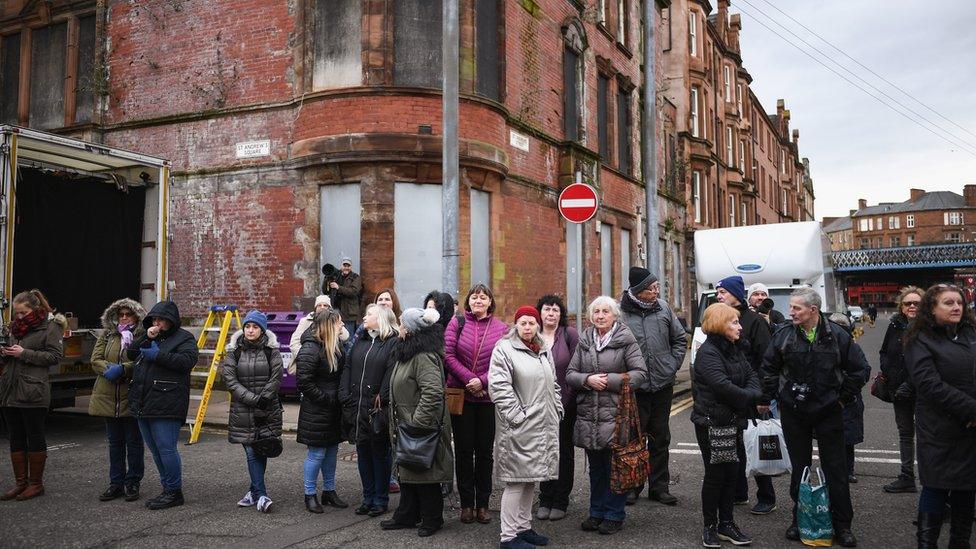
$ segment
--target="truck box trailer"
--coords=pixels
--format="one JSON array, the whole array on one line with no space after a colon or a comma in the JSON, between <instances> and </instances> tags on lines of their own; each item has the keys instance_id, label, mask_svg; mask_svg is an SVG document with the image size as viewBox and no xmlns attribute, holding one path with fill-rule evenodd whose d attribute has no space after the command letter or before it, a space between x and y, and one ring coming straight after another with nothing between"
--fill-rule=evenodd
<instances>
[{"instance_id":1,"label":"truck box trailer","mask_svg":"<svg viewBox=\"0 0 976 549\"><path fill-rule=\"evenodd\" d=\"M811 221L699 230L694 233L697 289L697 305L694 317L695 332L691 361L704 338L700 328L701 315L706 307L715 302L715 283L728 276L738 275L742 277L747 288L753 283L760 282L766 285L777 310L788 316L789 295L798 287L810 287L817 291L823 301L825 312L845 312L847 307L834 282L830 243L819 222Z\"/></svg>"},{"instance_id":2,"label":"truck box trailer","mask_svg":"<svg viewBox=\"0 0 976 549\"><path fill-rule=\"evenodd\" d=\"M70 313L73 318L64 341L64 360L51 368L52 408L74 405L74 397L91 390L95 376L90 367L90 354L101 328L100 315L108 304L122 297L134 298L148 308L166 296L167 214L169 163L163 159L15 126L1 125L0 130L0 307L4 324L11 320L11 298L23 289L40 288L59 312Z\"/></svg>"}]
</instances>

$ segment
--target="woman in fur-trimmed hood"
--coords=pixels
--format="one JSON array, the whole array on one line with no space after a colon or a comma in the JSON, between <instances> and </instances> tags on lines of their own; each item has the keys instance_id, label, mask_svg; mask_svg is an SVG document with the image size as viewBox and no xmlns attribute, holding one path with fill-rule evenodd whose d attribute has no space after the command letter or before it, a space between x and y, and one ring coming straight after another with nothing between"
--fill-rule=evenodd
<instances>
[{"instance_id":1,"label":"woman in fur-trimmed hood","mask_svg":"<svg viewBox=\"0 0 976 549\"><path fill-rule=\"evenodd\" d=\"M123 352L143 333L142 322L146 313L141 304L133 299L123 298L112 303L103 313L101 319L103 331L96 341L91 358L92 369L97 375L89 405L89 415L105 418L109 452L109 487L98 497L102 502L125 496L126 501L133 501L139 498L139 488L144 472L144 446L137 422L130 414L128 396L134 361Z\"/></svg>"}]
</instances>

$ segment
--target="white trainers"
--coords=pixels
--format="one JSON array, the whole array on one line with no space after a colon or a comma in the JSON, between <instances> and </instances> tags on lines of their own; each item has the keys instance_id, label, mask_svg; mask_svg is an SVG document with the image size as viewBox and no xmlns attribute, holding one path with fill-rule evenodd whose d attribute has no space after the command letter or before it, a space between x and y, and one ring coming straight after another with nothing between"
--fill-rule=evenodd
<instances>
[{"instance_id":1,"label":"white trainers","mask_svg":"<svg viewBox=\"0 0 976 549\"><path fill-rule=\"evenodd\" d=\"M265 513L269 513L273 502L269 497L265 496L261 496L258 500L257 504L257 508L259 512Z\"/></svg>"},{"instance_id":2,"label":"white trainers","mask_svg":"<svg viewBox=\"0 0 976 549\"><path fill-rule=\"evenodd\" d=\"M242 499L237 502L238 507L249 507L254 506L256 502L254 500L251 492L249 491Z\"/></svg>"}]
</instances>

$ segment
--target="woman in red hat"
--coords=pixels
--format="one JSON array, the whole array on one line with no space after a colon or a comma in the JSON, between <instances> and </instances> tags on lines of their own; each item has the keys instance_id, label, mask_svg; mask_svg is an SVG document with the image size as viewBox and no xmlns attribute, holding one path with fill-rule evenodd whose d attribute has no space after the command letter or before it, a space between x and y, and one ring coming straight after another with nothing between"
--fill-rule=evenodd
<instances>
[{"instance_id":1,"label":"woman in red hat","mask_svg":"<svg viewBox=\"0 0 976 549\"><path fill-rule=\"evenodd\" d=\"M488 391L495 406L496 423L494 452L495 474L498 480L505 483L501 504L501 548L524 549L548 544L548 538L537 533L531 527L532 507L536 482L555 480L559 474L559 426L563 413L561 394L550 351L538 333L542 324L541 315L533 306L522 306L516 311L514 328L496 344L490 361Z\"/></svg>"}]
</instances>

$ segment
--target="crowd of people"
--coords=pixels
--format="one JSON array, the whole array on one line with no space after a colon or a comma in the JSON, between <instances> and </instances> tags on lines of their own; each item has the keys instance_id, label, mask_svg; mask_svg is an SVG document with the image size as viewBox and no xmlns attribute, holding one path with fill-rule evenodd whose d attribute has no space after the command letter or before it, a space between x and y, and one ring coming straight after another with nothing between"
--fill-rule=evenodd
<instances>
[{"instance_id":1,"label":"crowd of people","mask_svg":"<svg viewBox=\"0 0 976 549\"><path fill-rule=\"evenodd\" d=\"M227 437L242 447L250 483L238 505L268 512L274 507L264 480L269 460L281 453L282 405L278 392L284 370L295 373L301 398L296 441L308 447L303 467L305 506L309 513L323 513L323 507L347 508L336 487L337 453L342 441L356 446L362 500L353 512L378 518L389 512L391 490L401 492L396 510L379 526L386 530L410 529L426 538L444 525L444 495L456 487L461 506L460 523L490 523L489 502L495 482L502 483L499 547L525 549L550 543L532 522L566 519L575 472L575 447L585 450L590 502L580 529L609 536L623 529L627 511L646 487L648 498L670 506L679 502L669 491L670 412L676 374L689 347L685 327L660 295L660 283L651 271L634 266L621 298L598 296L585 307L587 327L580 333L568 324L563 298L551 293L518 308L509 320L496 316L496 298L488 285L475 284L458 304L451 295L434 290L416 307L403 308L393 288L384 289L363 309L361 280L346 257L290 340L293 360L285 364L265 313L250 310L226 347L220 371L231 397ZM786 540L800 540L796 504L802 472L811 464L815 438L829 496L834 541L844 547L857 546L849 484L855 482L853 447L864 438L862 390L872 373L844 315L826 316L819 293L807 287L793 291L787 316L764 305L770 292L761 283L746 287L741 276L731 276L715 283L717 301L701 313L701 328L707 337L698 350L692 374L692 420L704 467L701 489L702 546L747 545L753 540L734 521L734 506L750 500L742 433L749 419L779 417L792 469L789 492L794 504ZM899 477L883 489L893 493L915 492L915 443L921 487L917 521L918 547L936 547L943 522L950 521L950 547L969 547L976 496L976 323L960 288L942 283L927 290L907 286L900 294L880 351L881 380L894 406L902 463ZM152 511L183 505L182 468L177 442L190 402L190 373L199 358L195 338L181 326L177 304L164 300L146 312L137 301L122 298L106 307L91 362L97 377L90 402L90 415L104 417L109 456L108 487L98 499L138 501L146 446L161 478L161 493L145 502ZM61 361L64 323L38 289L14 297L10 344L1 348L0 409L9 431L14 484L0 500L26 500L41 495L47 448L43 430L50 399L48 367ZM620 411L632 389L651 469L642 486L619 491L614 484L615 440ZM756 516L776 510L772 478L756 474ZM540 503L533 514L537 485Z\"/></svg>"}]
</instances>

